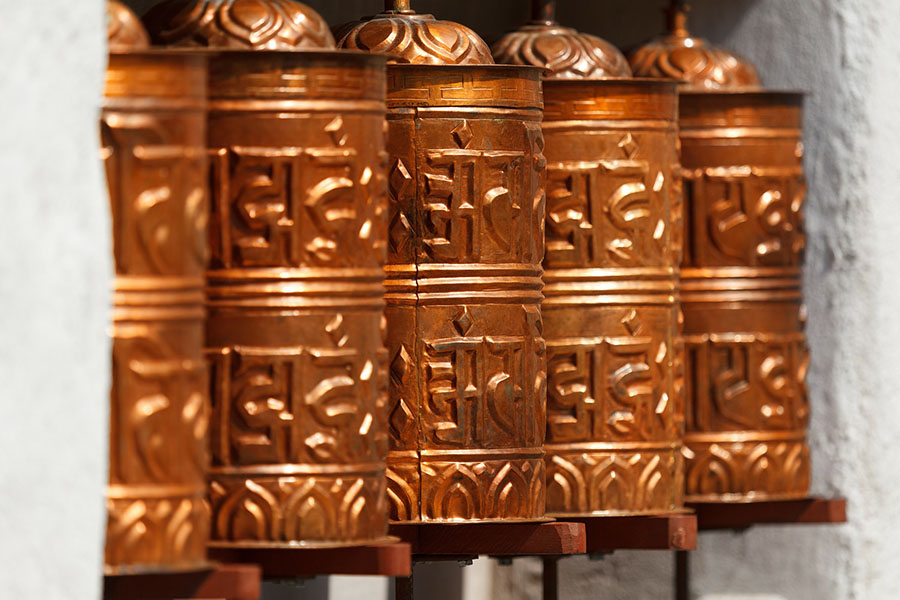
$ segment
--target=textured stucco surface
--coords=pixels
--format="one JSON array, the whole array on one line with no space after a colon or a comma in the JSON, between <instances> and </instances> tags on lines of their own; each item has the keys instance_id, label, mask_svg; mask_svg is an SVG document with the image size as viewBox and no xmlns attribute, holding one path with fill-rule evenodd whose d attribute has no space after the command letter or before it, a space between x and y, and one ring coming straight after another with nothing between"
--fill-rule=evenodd
<instances>
[{"instance_id":1,"label":"textured stucco surface","mask_svg":"<svg viewBox=\"0 0 900 600\"><path fill-rule=\"evenodd\" d=\"M111 263L107 201L98 154L98 116L105 59L105 15L102 0L0 0L3 28L0 38L0 176L3 186L0 201L0 491L0 598L12 600L91 600L100 597L104 526L103 486L107 476L106 464L109 355L107 328Z\"/></svg>"}]
</instances>

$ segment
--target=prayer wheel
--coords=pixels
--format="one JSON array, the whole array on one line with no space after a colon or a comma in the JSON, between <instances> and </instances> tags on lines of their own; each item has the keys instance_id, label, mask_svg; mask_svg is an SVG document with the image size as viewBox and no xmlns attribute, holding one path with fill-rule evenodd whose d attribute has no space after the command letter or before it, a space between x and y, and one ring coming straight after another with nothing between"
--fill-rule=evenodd
<instances>
[{"instance_id":1,"label":"prayer wheel","mask_svg":"<svg viewBox=\"0 0 900 600\"><path fill-rule=\"evenodd\" d=\"M209 512L205 502L208 453L209 405L207 371L203 358L204 299L203 294L208 213L205 138L206 69L204 57L149 49L149 40L139 20L121 3L108 3L108 35L110 50L101 132L112 216L115 268L112 372L105 564L106 573L192 570L204 567L209 530Z\"/></svg>"},{"instance_id":2,"label":"prayer wheel","mask_svg":"<svg viewBox=\"0 0 900 600\"><path fill-rule=\"evenodd\" d=\"M685 249L681 275L686 353L686 494L689 501L740 502L805 497L809 488L810 468L806 431L809 409L805 380L808 362L801 288L804 235L802 213L805 194L802 135L802 94L761 90L755 69L746 61L688 35L683 8L674 7L670 15L671 36L638 50L631 62L638 74L665 75L681 81L680 128L685 196Z\"/></svg>"},{"instance_id":3,"label":"prayer wheel","mask_svg":"<svg viewBox=\"0 0 900 600\"><path fill-rule=\"evenodd\" d=\"M385 485L387 374L384 273L386 250L385 58L362 53L337 52L325 23L306 6L283 0L168 2L145 17L156 40L170 44L219 48L210 58L208 150L211 159L212 203L209 240L212 257L207 279L209 317L206 342L212 382L212 466L209 486L213 545L237 547L363 543L386 537L388 506Z\"/></svg>"},{"instance_id":4,"label":"prayer wheel","mask_svg":"<svg viewBox=\"0 0 900 600\"><path fill-rule=\"evenodd\" d=\"M681 194L678 169L677 84L661 79L633 80L626 59L615 47L603 40L560 25L554 21L554 1L534 1L534 21L501 39L493 48L496 61L545 67L544 82L545 115L543 126L547 164L546 257L544 261L545 298L542 307L547 348L548 391L546 456L548 513L561 515L669 513L682 507L683 474L681 452L683 386L679 380L677 273L680 249Z\"/></svg>"},{"instance_id":5,"label":"prayer wheel","mask_svg":"<svg viewBox=\"0 0 900 600\"><path fill-rule=\"evenodd\" d=\"M388 70L388 127L390 211L387 308L390 386L388 484L394 521L472 521L541 519L545 511L544 439L546 384L541 312L544 209L540 69L494 65L488 47L474 32L460 25L413 13L408 2L397 1L372 19L342 28L341 47L391 54Z\"/></svg>"}]
</instances>

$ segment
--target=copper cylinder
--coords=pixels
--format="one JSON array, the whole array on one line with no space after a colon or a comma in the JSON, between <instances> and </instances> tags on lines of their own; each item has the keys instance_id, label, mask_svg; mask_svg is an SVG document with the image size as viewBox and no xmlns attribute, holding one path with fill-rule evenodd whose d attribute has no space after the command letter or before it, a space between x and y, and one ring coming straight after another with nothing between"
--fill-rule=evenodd
<instances>
[{"instance_id":1,"label":"copper cylinder","mask_svg":"<svg viewBox=\"0 0 900 600\"><path fill-rule=\"evenodd\" d=\"M336 53L278 53L240 52L218 55L210 64L209 150L213 160L212 263L208 274L209 316L207 343L213 378L213 466L210 484L214 540L222 543L370 541L386 535L387 511L385 484L387 356L384 345L384 275L386 220L384 132L385 99L384 58Z\"/></svg>"},{"instance_id":2,"label":"copper cylinder","mask_svg":"<svg viewBox=\"0 0 900 600\"><path fill-rule=\"evenodd\" d=\"M685 247L682 276L685 345L686 423L686 497L687 501L738 502L805 497L811 475L805 430L809 411L805 378L809 359L803 332L805 316L802 304L801 273L805 241L802 218L805 187L802 164L802 94L761 91L756 69L744 58L688 34L686 24L687 7L674 0L667 14L670 34L637 50L630 59L637 75L665 75L681 82L680 127L685 195Z\"/></svg>"},{"instance_id":3,"label":"copper cylinder","mask_svg":"<svg viewBox=\"0 0 900 600\"><path fill-rule=\"evenodd\" d=\"M547 511L559 515L667 513L682 507L683 483L681 440L683 429L683 385L677 373L680 365L677 268L680 259L681 195L677 149L677 85L670 81L633 79L625 56L609 42L555 23L553 0L533 0L534 21L501 38L492 49L498 62L544 66L545 119L543 125L547 163L547 198L544 318L548 368L547 443Z\"/></svg>"},{"instance_id":4,"label":"copper cylinder","mask_svg":"<svg viewBox=\"0 0 900 600\"><path fill-rule=\"evenodd\" d=\"M208 213L205 138L206 69L204 57L145 50L148 41L138 21L120 3L110 3L110 54L101 129L112 216L115 266L112 386L110 412L110 477L107 492L108 518L105 557L106 573L134 571L175 571L204 567L210 514L205 503L209 412L207 371L203 359L204 311L203 294Z\"/></svg>"},{"instance_id":5,"label":"copper cylinder","mask_svg":"<svg viewBox=\"0 0 900 600\"><path fill-rule=\"evenodd\" d=\"M444 520L530 519L544 516L544 477L545 370L540 307L544 209L540 71L523 67L393 66L389 68L389 132L391 211L388 312L392 410L390 418L392 447L388 460L392 517L397 520Z\"/></svg>"},{"instance_id":6,"label":"copper cylinder","mask_svg":"<svg viewBox=\"0 0 900 600\"><path fill-rule=\"evenodd\" d=\"M384 271L386 248L385 58L360 53L308 50L307 38L327 48L334 45L325 25L309 8L285 0L227 1L215 3L197 2L191 12L170 1L147 15L156 39L180 45L205 45L247 48L217 52L210 60L208 145L212 163L211 264L208 273L207 353L212 372L212 466L209 488L214 546L321 545L369 542L386 536L388 507L385 483L387 372Z\"/></svg>"},{"instance_id":7,"label":"copper cylinder","mask_svg":"<svg viewBox=\"0 0 900 600\"><path fill-rule=\"evenodd\" d=\"M801 270L805 240L802 217L805 187L802 163L802 94L771 92L702 93L684 92L681 101L681 139L685 181L687 242L682 277L687 355L687 496L694 501L742 501L804 497L808 491L811 470L805 432L809 409L805 382L808 354L803 331L805 315L802 303Z\"/></svg>"},{"instance_id":8,"label":"copper cylinder","mask_svg":"<svg viewBox=\"0 0 900 600\"><path fill-rule=\"evenodd\" d=\"M682 506L681 418L676 378L678 224L680 220L677 143L677 89L673 81L609 79L590 81L545 81L545 133L548 166L544 317L548 367L547 444L548 512L558 514L633 514L670 512Z\"/></svg>"},{"instance_id":9,"label":"copper cylinder","mask_svg":"<svg viewBox=\"0 0 900 600\"><path fill-rule=\"evenodd\" d=\"M546 386L541 312L544 205L540 70L534 68L494 66L486 45L467 28L398 10L346 30L341 44L375 51L394 48L394 62L411 62L388 66L388 130L390 210L387 310L390 384L390 452L388 458L388 488L394 521L475 521L543 518L545 510L545 478L543 452ZM422 42L433 37L446 42L439 46ZM367 41L383 40L371 48Z\"/></svg>"}]
</instances>

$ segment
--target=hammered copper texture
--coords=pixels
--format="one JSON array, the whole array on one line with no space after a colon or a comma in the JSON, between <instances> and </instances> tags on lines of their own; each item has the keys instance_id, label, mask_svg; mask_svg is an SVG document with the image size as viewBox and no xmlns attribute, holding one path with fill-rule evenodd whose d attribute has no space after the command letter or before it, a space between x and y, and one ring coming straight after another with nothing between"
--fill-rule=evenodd
<instances>
[{"instance_id":1,"label":"hammered copper texture","mask_svg":"<svg viewBox=\"0 0 900 600\"><path fill-rule=\"evenodd\" d=\"M681 136L686 208L686 244L682 275L687 357L687 497L695 501L746 501L806 496L811 475L805 433L809 411L805 381L808 357L803 331L804 311L801 302L801 269L804 245L802 213L805 191L802 163L802 95L761 91L757 93L685 93L681 99Z\"/></svg>"},{"instance_id":2,"label":"hammered copper texture","mask_svg":"<svg viewBox=\"0 0 900 600\"><path fill-rule=\"evenodd\" d=\"M210 63L209 151L212 159L211 267L208 273L209 318L206 343L213 379L213 465L210 487L214 541L220 545L359 542L386 536L388 506L385 485L387 374L383 286L386 249L385 61L380 57L340 52L233 52L218 54Z\"/></svg>"},{"instance_id":3,"label":"hammered copper texture","mask_svg":"<svg viewBox=\"0 0 900 600\"><path fill-rule=\"evenodd\" d=\"M544 80L569 79L593 79L611 77L629 77L633 74L626 58L614 45L598 37L580 32L572 28L560 26L555 20L555 0L532 0L534 21L506 35L493 45L492 52L497 63L538 66L548 70L544 74Z\"/></svg>"},{"instance_id":4,"label":"hammered copper texture","mask_svg":"<svg viewBox=\"0 0 900 600\"><path fill-rule=\"evenodd\" d=\"M101 130L111 206L116 274L115 278L110 433L110 475L107 497L108 516L105 558L107 572L146 570L184 570L204 565L210 514L205 504L209 410L207 370L203 360L204 302L203 294L208 208L206 189L205 112L206 73L203 58L152 53L110 55Z\"/></svg>"},{"instance_id":5,"label":"hammered copper texture","mask_svg":"<svg viewBox=\"0 0 900 600\"><path fill-rule=\"evenodd\" d=\"M291 0L167 0L152 8L143 18L156 43L162 45L247 49L288 50L334 48L334 40L327 24L316 12L302 3Z\"/></svg>"},{"instance_id":6,"label":"hammered copper texture","mask_svg":"<svg viewBox=\"0 0 900 600\"><path fill-rule=\"evenodd\" d=\"M544 320L548 368L547 443L547 511L553 514L634 514L667 513L682 507L683 473L681 455L682 421L676 387L676 343L678 335L677 270L681 210L677 142L677 90L675 82L611 79L599 81L545 81L545 153L547 157L547 200Z\"/></svg>"},{"instance_id":7,"label":"hammered copper texture","mask_svg":"<svg viewBox=\"0 0 900 600\"><path fill-rule=\"evenodd\" d=\"M745 59L725 49L713 46L703 39L692 37L686 27L688 8L677 0L673 0L673 5L668 12L668 34L639 47L629 58L634 76L669 78L682 82L686 89L709 90L743 88L759 88L760 80L755 67Z\"/></svg>"},{"instance_id":8,"label":"hammered copper texture","mask_svg":"<svg viewBox=\"0 0 900 600\"><path fill-rule=\"evenodd\" d=\"M534 68L489 66L480 67L399 65L388 68L389 189L391 193L388 274L388 341L390 356L390 451L388 461L388 488L394 520L431 521L541 518L545 510L543 443L545 427L545 369L540 308L544 213L540 70Z\"/></svg>"}]
</instances>

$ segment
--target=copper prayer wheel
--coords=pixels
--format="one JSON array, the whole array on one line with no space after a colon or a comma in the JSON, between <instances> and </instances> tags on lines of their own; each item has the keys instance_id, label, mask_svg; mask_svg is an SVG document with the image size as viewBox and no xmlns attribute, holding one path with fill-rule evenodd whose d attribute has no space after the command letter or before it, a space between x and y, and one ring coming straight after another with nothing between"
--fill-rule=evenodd
<instances>
[{"instance_id":1,"label":"copper prayer wheel","mask_svg":"<svg viewBox=\"0 0 900 600\"><path fill-rule=\"evenodd\" d=\"M806 432L809 408L805 383L808 355L805 339L801 284L804 237L802 216L805 188L802 160L802 94L761 91L752 66L717 49L713 84L697 68L681 73L680 128L685 195L685 245L682 278L686 364L686 500L735 502L805 497L809 488L810 468ZM651 61L643 49L631 60L636 69L649 69L648 65L674 63L662 48ZM704 59L682 54L683 65L702 65ZM684 30L684 13L676 6L674 21ZM710 52L704 44L696 44L699 52Z\"/></svg>"},{"instance_id":2,"label":"copper prayer wheel","mask_svg":"<svg viewBox=\"0 0 900 600\"><path fill-rule=\"evenodd\" d=\"M387 308L390 388L388 487L394 521L448 521L527 520L543 518L545 510L545 478L543 452L546 386L540 303L544 213L540 70L527 67L495 66L485 43L466 27L413 13L406 2L396 2L385 13L344 29L339 46L392 54L388 72L388 130L390 210Z\"/></svg>"},{"instance_id":3,"label":"copper prayer wheel","mask_svg":"<svg viewBox=\"0 0 900 600\"><path fill-rule=\"evenodd\" d=\"M681 193L678 176L677 87L673 81L632 79L626 59L610 43L559 25L553 19L554 2L535 2L535 21L503 38L493 47L497 61L547 67L544 83L545 115L543 126L547 164L546 257L544 261L545 298L542 307L547 348L548 389L546 458L547 462L547 511L552 514L645 514L673 512L682 506L683 476L681 454L682 416L676 372L678 329L677 274L680 246Z\"/></svg>"},{"instance_id":4,"label":"copper prayer wheel","mask_svg":"<svg viewBox=\"0 0 900 600\"><path fill-rule=\"evenodd\" d=\"M147 17L157 38L178 45L244 46L245 50L223 50L210 57L208 146L212 164L211 263L208 273L207 353L212 373L212 465L209 488L214 546L236 546L359 543L386 536L388 499L385 490L387 353L385 349L384 272L386 249L385 58L366 54L334 51L330 33L316 14L296 3L272 0L264 2L197 2L194 9L178 8L185 3L165 4ZM229 23L253 24L257 29L225 26ZM317 43L323 50L312 50L306 33Z\"/></svg>"},{"instance_id":5,"label":"copper prayer wheel","mask_svg":"<svg viewBox=\"0 0 900 600\"><path fill-rule=\"evenodd\" d=\"M149 40L138 19L117 1L108 3L110 53L101 129L112 216L115 268L112 374L109 448L110 472L107 500L108 517L105 556L106 573L142 571L178 571L204 567L209 530L209 511L205 505L209 410L207 370L203 358L204 310L203 296L208 210L206 187L205 120L206 80L204 57L148 50Z\"/></svg>"}]
</instances>

